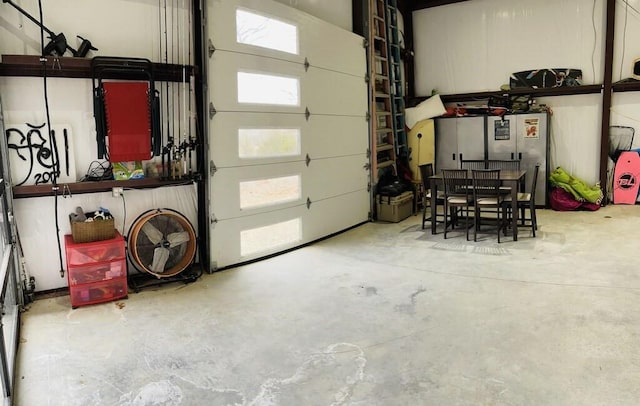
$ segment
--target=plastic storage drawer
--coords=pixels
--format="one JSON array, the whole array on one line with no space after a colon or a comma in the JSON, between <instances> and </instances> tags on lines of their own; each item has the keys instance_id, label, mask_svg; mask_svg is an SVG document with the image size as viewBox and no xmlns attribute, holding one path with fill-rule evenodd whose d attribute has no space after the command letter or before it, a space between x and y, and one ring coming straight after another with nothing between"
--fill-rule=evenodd
<instances>
[{"instance_id":1,"label":"plastic storage drawer","mask_svg":"<svg viewBox=\"0 0 640 406\"><path fill-rule=\"evenodd\" d=\"M116 230L116 237L112 239L85 243L74 243L71 235L65 235L66 257L68 267L91 264L97 262L102 262L125 258L125 249L124 238Z\"/></svg>"},{"instance_id":2,"label":"plastic storage drawer","mask_svg":"<svg viewBox=\"0 0 640 406\"><path fill-rule=\"evenodd\" d=\"M73 286L88 283L99 282L126 276L126 260L121 259L108 262L102 262L81 266L72 266L68 267L69 286Z\"/></svg>"},{"instance_id":3,"label":"plastic storage drawer","mask_svg":"<svg viewBox=\"0 0 640 406\"><path fill-rule=\"evenodd\" d=\"M127 278L123 277L101 282L70 286L70 290L71 304L73 308L81 306L105 302L127 297L128 293L127 286Z\"/></svg>"}]
</instances>

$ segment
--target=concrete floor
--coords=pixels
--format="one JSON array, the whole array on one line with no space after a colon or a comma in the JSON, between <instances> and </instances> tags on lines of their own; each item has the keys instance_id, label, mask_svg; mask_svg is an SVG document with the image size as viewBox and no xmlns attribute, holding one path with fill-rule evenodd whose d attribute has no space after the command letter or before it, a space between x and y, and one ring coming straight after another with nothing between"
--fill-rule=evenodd
<instances>
[{"instance_id":1,"label":"concrete floor","mask_svg":"<svg viewBox=\"0 0 640 406\"><path fill-rule=\"evenodd\" d=\"M498 246L493 236L483 236L480 243L467 242L459 233L448 240L420 229L418 215L398 224L370 223L323 242L266 261L210 275L191 285L174 285L130 295L128 300L71 310L68 296L36 301L23 316L17 383L17 405L569 405L638 405L640 396L640 271L638 265L640 206L609 206L596 212L539 212L540 233L534 240L526 229L518 242L508 239Z\"/></svg>"}]
</instances>

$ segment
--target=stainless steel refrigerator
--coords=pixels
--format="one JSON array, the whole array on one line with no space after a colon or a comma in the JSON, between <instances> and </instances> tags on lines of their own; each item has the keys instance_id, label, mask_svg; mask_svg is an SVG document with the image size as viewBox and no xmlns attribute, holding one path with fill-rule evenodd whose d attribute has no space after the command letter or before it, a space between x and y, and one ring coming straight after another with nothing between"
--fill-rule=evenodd
<instances>
[{"instance_id":1,"label":"stainless steel refrigerator","mask_svg":"<svg viewBox=\"0 0 640 406\"><path fill-rule=\"evenodd\" d=\"M502 117L492 116L487 117L487 159L521 159L521 168L527 171L525 186L528 192L536 164L540 163L540 168L536 190L536 206L547 206L547 178L549 170L548 164L549 146L549 115L545 113L521 113L523 114L506 115Z\"/></svg>"}]
</instances>

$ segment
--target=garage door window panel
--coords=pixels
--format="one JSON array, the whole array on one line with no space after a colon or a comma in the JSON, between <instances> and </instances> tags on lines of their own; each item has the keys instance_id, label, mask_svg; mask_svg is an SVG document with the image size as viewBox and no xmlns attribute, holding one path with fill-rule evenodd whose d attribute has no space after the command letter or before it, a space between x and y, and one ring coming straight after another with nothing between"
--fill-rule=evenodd
<instances>
[{"instance_id":1,"label":"garage door window panel","mask_svg":"<svg viewBox=\"0 0 640 406\"><path fill-rule=\"evenodd\" d=\"M242 159L253 159L296 156L301 155L301 130L296 128L264 129L239 128L238 133L238 156Z\"/></svg>"},{"instance_id":2,"label":"garage door window panel","mask_svg":"<svg viewBox=\"0 0 640 406\"><path fill-rule=\"evenodd\" d=\"M279 247L284 247L302 240L302 223L300 218L294 219L265 226L241 231L241 256L245 257L251 255L272 250Z\"/></svg>"},{"instance_id":3,"label":"garage door window panel","mask_svg":"<svg viewBox=\"0 0 640 406\"><path fill-rule=\"evenodd\" d=\"M240 182L240 206L241 210L249 209L268 206L272 206L301 199L301 175L288 176Z\"/></svg>"},{"instance_id":4,"label":"garage door window panel","mask_svg":"<svg viewBox=\"0 0 640 406\"><path fill-rule=\"evenodd\" d=\"M236 9L236 39L238 43L256 46L264 48L276 50L298 55L298 29L296 25L287 23L278 19L255 13L251 11L242 9Z\"/></svg>"},{"instance_id":5,"label":"garage door window panel","mask_svg":"<svg viewBox=\"0 0 640 406\"><path fill-rule=\"evenodd\" d=\"M295 106L299 106L300 102L300 82L298 78L273 75L261 73L243 72L237 72L238 94L238 103L272 105Z\"/></svg>"}]
</instances>

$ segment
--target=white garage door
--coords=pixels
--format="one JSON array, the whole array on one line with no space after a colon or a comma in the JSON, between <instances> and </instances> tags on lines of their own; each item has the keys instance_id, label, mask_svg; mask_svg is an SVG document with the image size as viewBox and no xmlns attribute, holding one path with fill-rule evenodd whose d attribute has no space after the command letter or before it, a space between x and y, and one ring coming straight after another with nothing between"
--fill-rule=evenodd
<instances>
[{"instance_id":1,"label":"white garage door","mask_svg":"<svg viewBox=\"0 0 640 406\"><path fill-rule=\"evenodd\" d=\"M211 256L214 267L220 268L269 255L298 246L367 221L369 211L368 164L366 61L362 37L272 0L215 0L208 3L208 32L215 51L209 61L209 98L216 112L210 120L209 153L213 170L210 176Z\"/></svg>"}]
</instances>

